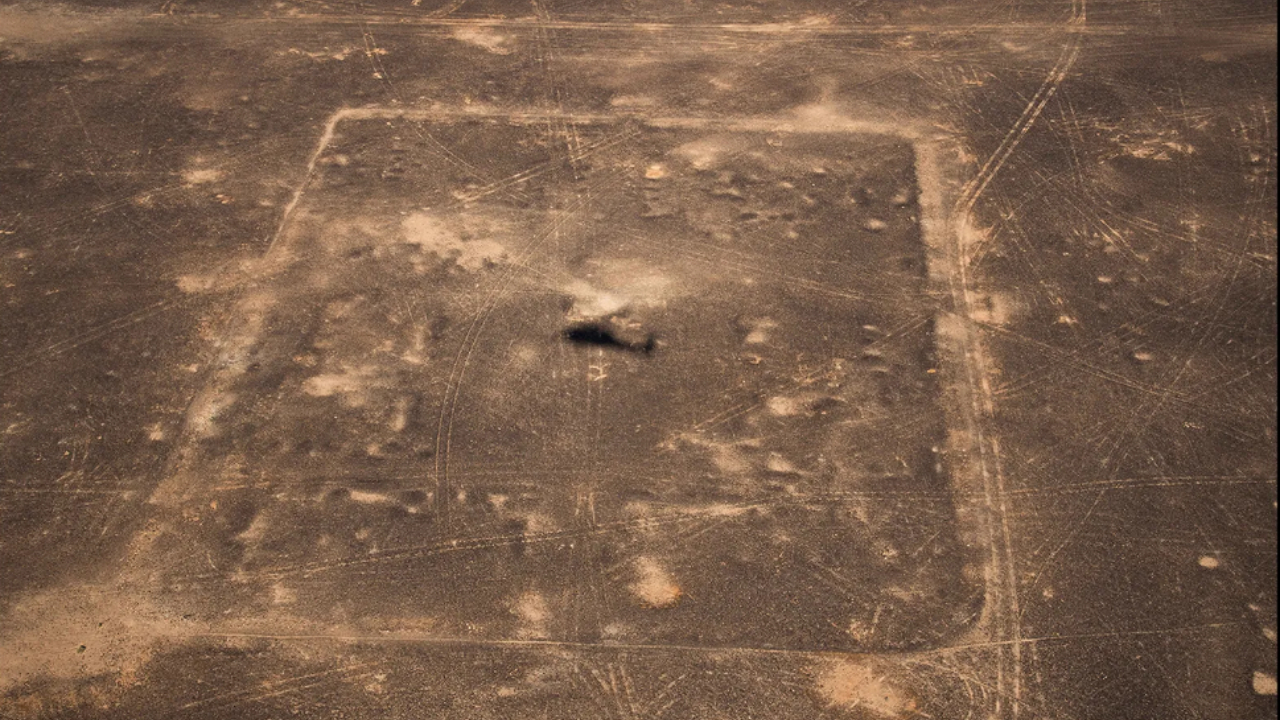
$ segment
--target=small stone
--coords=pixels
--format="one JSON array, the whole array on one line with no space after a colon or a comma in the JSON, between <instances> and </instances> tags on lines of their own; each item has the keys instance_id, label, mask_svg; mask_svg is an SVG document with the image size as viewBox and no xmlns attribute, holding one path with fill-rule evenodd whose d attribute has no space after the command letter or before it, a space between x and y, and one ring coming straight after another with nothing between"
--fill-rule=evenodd
<instances>
[{"instance_id":1,"label":"small stone","mask_svg":"<svg viewBox=\"0 0 1280 720\"><path fill-rule=\"evenodd\" d=\"M888 228L888 224L882 220L873 218L868 220L863 224L863 228L868 231L878 233L883 231Z\"/></svg>"}]
</instances>

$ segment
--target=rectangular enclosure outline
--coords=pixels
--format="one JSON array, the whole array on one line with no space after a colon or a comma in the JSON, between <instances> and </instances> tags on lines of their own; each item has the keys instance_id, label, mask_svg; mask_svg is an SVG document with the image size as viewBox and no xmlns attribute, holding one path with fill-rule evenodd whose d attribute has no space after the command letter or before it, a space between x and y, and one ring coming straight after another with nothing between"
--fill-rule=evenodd
<instances>
[{"instance_id":1,"label":"rectangular enclosure outline","mask_svg":"<svg viewBox=\"0 0 1280 720\"><path fill-rule=\"evenodd\" d=\"M1006 555L999 540L996 478L988 467L989 450L980 430L983 411L981 373L974 367L980 360L966 310L970 301L955 230L948 208L957 184L944 171L954 152L945 136L933 136L919 128L820 115L808 116L730 118L718 119L594 114L524 113L480 110L432 111L374 108L344 108L331 115L307 164L305 174L284 211L262 261L266 265L288 249L280 242L317 173L317 166L344 121L394 120L454 122L475 119L499 119L515 125L555 122L582 124L611 124L628 121L659 129L684 129L750 133L835 134L845 133L885 136L908 141L913 148L920 215L920 233L924 246L929 291L948 298L937 320L936 340L940 373L945 379L939 400L948 430L945 452L961 542L968 547L984 579L985 600L980 618L966 635L981 638L991 635L993 618L1010 616L1000 574ZM155 498L182 496L181 481L164 483ZM197 399L188 415L188 426L201 408L201 397ZM777 649L781 652L810 652L803 649Z\"/></svg>"}]
</instances>

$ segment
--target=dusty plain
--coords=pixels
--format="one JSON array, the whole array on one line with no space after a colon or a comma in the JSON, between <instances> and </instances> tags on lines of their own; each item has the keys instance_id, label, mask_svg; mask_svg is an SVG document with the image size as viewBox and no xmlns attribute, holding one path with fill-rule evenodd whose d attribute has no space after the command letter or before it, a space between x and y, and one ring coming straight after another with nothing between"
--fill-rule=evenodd
<instances>
[{"instance_id":1,"label":"dusty plain","mask_svg":"<svg viewBox=\"0 0 1280 720\"><path fill-rule=\"evenodd\" d=\"M308 718L790 720L1263 720L1276 717L1276 11L1273 3L1176 0L1006 3L801 0L118 0L0 4L0 718Z\"/></svg>"}]
</instances>

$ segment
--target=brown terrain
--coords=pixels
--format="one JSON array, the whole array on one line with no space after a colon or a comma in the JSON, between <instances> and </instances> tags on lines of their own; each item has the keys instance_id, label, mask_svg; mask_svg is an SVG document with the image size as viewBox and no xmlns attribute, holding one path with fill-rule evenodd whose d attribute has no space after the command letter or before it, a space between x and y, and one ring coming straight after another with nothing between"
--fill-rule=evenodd
<instances>
[{"instance_id":1,"label":"brown terrain","mask_svg":"<svg viewBox=\"0 0 1280 720\"><path fill-rule=\"evenodd\" d=\"M64 3L0 2L0 719L383 718L462 720L1264 720L1277 718L1276 681L1276 8L1269 3L1222 0L900 3L883 0L73 0Z\"/></svg>"}]
</instances>

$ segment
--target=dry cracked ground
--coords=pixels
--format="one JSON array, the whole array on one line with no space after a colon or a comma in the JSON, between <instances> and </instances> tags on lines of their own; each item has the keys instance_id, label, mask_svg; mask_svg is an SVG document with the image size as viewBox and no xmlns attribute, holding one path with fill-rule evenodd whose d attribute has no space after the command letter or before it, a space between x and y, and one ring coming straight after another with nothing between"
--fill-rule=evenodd
<instances>
[{"instance_id":1,"label":"dry cracked ground","mask_svg":"<svg viewBox=\"0 0 1280 720\"><path fill-rule=\"evenodd\" d=\"M864 0L72 0L0 4L0 718L373 718L591 720L1264 720L1276 718L1276 8L1242 0L1062 0L1014 3Z\"/></svg>"}]
</instances>

